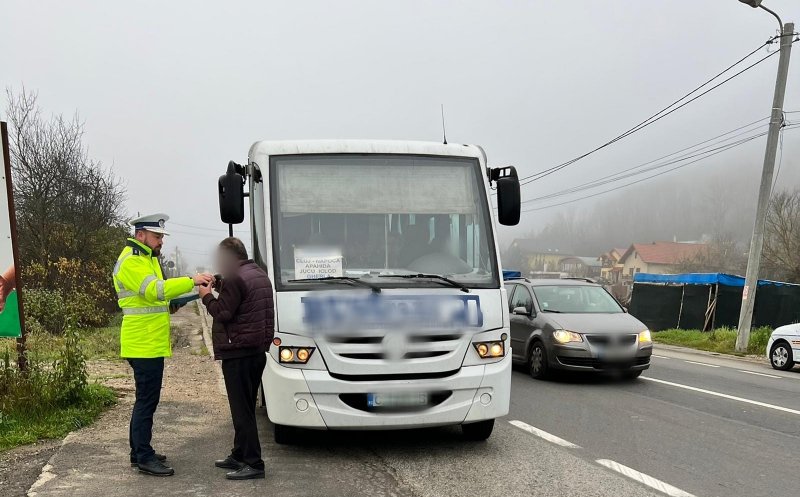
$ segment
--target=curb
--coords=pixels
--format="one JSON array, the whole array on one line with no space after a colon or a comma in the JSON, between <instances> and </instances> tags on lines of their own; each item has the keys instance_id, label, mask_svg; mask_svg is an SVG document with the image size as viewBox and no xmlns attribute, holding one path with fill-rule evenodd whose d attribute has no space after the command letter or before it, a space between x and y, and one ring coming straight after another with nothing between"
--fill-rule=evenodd
<instances>
[{"instance_id":1,"label":"curb","mask_svg":"<svg viewBox=\"0 0 800 497\"><path fill-rule=\"evenodd\" d=\"M769 362L765 356L760 356L751 355L741 356L723 353L707 351L674 345L662 344L655 341L653 350L664 350L708 357L712 357L735 360L751 363L764 364L769 364Z\"/></svg>"}]
</instances>

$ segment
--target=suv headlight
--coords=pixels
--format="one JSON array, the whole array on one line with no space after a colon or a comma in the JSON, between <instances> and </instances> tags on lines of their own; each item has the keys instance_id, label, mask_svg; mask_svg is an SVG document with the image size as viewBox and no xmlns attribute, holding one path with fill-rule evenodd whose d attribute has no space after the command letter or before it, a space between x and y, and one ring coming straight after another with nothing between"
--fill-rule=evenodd
<instances>
[{"instance_id":1,"label":"suv headlight","mask_svg":"<svg viewBox=\"0 0 800 497\"><path fill-rule=\"evenodd\" d=\"M571 331L563 330L557 330L553 332L553 338L558 342L564 344L572 342L583 342L583 338L580 334Z\"/></svg>"}]
</instances>

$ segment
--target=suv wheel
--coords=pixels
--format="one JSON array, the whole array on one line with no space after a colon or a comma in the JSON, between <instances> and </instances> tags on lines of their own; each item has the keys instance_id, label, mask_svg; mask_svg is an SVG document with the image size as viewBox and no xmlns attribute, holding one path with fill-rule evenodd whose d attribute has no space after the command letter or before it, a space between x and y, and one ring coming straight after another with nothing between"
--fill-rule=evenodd
<instances>
[{"instance_id":1,"label":"suv wheel","mask_svg":"<svg viewBox=\"0 0 800 497\"><path fill-rule=\"evenodd\" d=\"M781 341L774 344L770 352L770 362L773 368L779 370L784 370L784 371L792 369L794 365L792 350L788 343L784 341Z\"/></svg>"},{"instance_id":2,"label":"suv wheel","mask_svg":"<svg viewBox=\"0 0 800 497\"><path fill-rule=\"evenodd\" d=\"M531 376L535 379L543 380L550 376L550 372L547 357L547 353L542 342L540 340L533 343L529 356L529 371Z\"/></svg>"}]
</instances>

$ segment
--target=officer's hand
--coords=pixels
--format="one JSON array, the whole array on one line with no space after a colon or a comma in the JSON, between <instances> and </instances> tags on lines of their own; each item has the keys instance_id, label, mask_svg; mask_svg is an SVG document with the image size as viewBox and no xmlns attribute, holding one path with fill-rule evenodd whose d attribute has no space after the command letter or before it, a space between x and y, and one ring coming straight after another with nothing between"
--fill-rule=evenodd
<instances>
[{"instance_id":1,"label":"officer's hand","mask_svg":"<svg viewBox=\"0 0 800 497\"><path fill-rule=\"evenodd\" d=\"M212 292L212 288L211 283L209 283L205 285L200 285L198 288L198 292L200 296L201 299Z\"/></svg>"},{"instance_id":2,"label":"officer's hand","mask_svg":"<svg viewBox=\"0 0 800 497\"><path fill-rule=\"evenodd\" d=\"M200 285L202 288L202 285L207 285L211 283L214 279L213 275L206 273L198 273L192 278L195 285Z\"/></svg>"},{"instance_id":3,"label":"officer's hand","mask_svg":"<svg viewBox=\"0 0 800 497\"><path fill-rule=\"evenodd\" d=\"M183 305L174 304L170 304L169 309L170 314L173 314L183 307Z\"/></svg>"}]
</instances>

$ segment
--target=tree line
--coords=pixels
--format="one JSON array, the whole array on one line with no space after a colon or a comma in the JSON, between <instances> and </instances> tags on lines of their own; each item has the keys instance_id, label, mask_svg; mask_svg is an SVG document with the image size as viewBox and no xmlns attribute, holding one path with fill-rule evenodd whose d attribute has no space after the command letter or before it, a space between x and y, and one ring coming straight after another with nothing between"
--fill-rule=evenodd
<instances>
[{"instance_id":1,"label":"tree line","mask_svg":"<svg viewBox=\"0 0 800 497\"><path fill-rule=\"evenodd\" d=\"M695 175L660 181L641 188L627 190L587 208L560 210L544 224L530 231L526 237L533 246L570 255L597 256L615 247L626 248L632 243L649 243L655 241L689 241L707 243L707 250L679 264L679 270L687 272L722 272L744 275L754 219L756 186L745 176L731 176L729 172L723 172L699 177ZM800 283L800 188L775 188L769 206L760 277ZM522 262L519 254L510 250L505 252L504 265L515 268Z\"/></svg>"}]
</instances>

